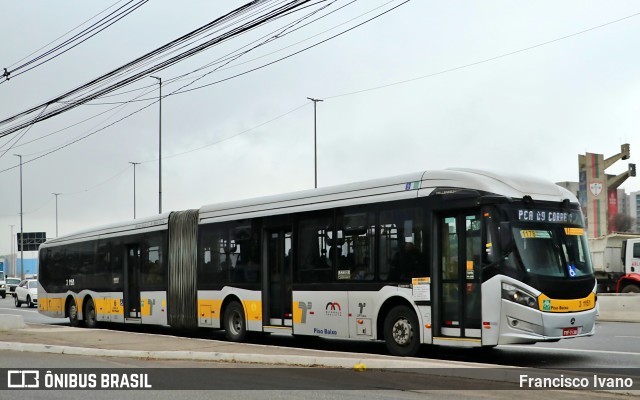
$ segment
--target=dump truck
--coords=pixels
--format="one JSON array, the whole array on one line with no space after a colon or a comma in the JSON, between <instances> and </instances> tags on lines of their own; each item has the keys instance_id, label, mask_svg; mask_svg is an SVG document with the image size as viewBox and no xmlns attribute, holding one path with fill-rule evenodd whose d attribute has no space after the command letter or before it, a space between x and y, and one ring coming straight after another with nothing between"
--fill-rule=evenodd
<instances>
[{"instance_id":1,"label":"dump truck","mask_svg":"<svg viewBox=\"0 0 640 400\"><path fill-rule=\"evenodd\" d=\"M589 239L590 249L593 266L598 283L598 292L603 293L640 293L640 234L614 233L602 237Z\"/></svg>"}]
</instances>

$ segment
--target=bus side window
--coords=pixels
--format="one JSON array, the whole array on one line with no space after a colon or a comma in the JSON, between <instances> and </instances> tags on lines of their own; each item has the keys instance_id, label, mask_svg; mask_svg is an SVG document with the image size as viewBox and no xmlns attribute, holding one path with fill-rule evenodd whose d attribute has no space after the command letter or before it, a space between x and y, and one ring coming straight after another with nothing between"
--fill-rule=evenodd
<instances>
[{"instance_id":1,"label":"bus side window","mask_svg":"<svg viewBox=\"0 0 640 400\"><path fill-rule=\"evenodd\" d=\"M331 256L335 251L336 246L333 229L331 228L332 220L329 215L322 216L311 215L300 220L298 227L298 241L297 252L293 255L298 258L295 264L294 279L295 283L303 283L328 282L332 281L333 261L334 260Z\"/></svg>"},{"instance_id":2,"label":"bus side window","mask_svg":"<svg viewBox=\"0 0 640 400\"><path fill-rule=\"evenodd\" d=\"M379 234L379 279L383 281L390 281L409 280L414 277L425 277L429 275L422 246L423 241L422 214L420 209L416 208L386 210L381 212L378 226Z\"/></svg>"},{"instance_id":3,"label":"bus side window","mask_svg":"<svg viewBox=\"0 0 640 400\"><path fill-rule=\"evenodd\" d=\"M355 207L348 210L339 218L337 236L344 239L340 241L341 245L336 252L337 274L336 278L340 281L353 279L358 280L372 280L374 277L374 263L375 221L375 215L371 212L367 212L367 207Z\"/></svg>"}]
</instances>

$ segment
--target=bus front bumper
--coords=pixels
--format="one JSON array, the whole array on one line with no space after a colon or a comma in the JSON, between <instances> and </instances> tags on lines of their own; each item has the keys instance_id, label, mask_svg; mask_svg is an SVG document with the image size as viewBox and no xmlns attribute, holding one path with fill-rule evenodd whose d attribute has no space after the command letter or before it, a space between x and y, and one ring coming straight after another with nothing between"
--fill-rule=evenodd
<instances>
[{"instance_id":1,"label":"bus front bumper","mask_svg":"<svg viewBox=\"0 0 640 400\"><path fill-rule=\"evenodd\" d=\"M596 307L590 310L578 312L558 313L544 312L503 300L502 304L503 310L499 339L498 344L533 343L543 341L555 341L568 338L592 336L595 332Z\"/></svg>"}]
</instances>

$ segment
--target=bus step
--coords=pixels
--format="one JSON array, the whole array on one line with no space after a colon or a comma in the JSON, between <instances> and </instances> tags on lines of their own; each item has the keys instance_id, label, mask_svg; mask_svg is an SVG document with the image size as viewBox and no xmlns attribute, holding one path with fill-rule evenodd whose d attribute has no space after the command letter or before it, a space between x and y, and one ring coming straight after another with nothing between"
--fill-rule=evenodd
<instances>
[{"instance_id":1,"label":"bus step","mask_svg":"<svg viewBox=\"0 0 640 400\"><path fill-rule=\"evenodd\" d=\"M292 327L284 326L263 326L263 330L265 333L269 333L282 334L291 335L293 334L292 329Z\"/></svg>"}]
</instances>

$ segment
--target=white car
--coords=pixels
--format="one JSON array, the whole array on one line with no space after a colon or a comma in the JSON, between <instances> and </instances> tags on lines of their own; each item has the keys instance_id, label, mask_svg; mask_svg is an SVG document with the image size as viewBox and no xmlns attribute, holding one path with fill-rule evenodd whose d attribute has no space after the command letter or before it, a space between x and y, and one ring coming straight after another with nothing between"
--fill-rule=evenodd
<instances>
[{"instance_id":1,"label":"white car","mask_svg":"<svg viewBox=\"0 0 640 400\"><path fill-rule=\"evenodd\" d=\"M37 288L38 284L36 279L28 279L23 281L15 288L15 306L20 308L22 304L25 303L30 307L36 307L37 303Z\"/></svg>"}]
</instances>

